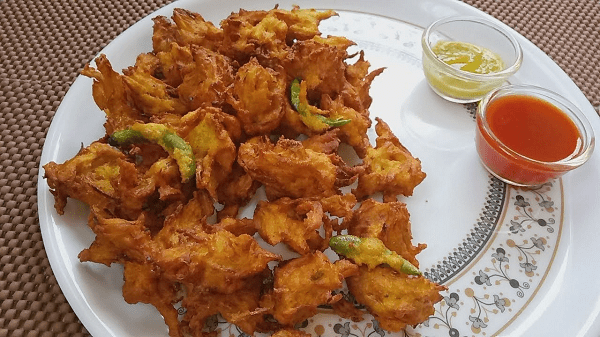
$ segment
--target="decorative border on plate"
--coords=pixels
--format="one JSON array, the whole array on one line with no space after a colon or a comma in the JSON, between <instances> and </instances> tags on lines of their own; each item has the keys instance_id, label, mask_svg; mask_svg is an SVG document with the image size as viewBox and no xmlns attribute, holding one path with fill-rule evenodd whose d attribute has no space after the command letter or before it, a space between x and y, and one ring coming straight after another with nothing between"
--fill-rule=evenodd
<instances>
[{"instance_id":1,"label":"decorative border on plate","mask_svg":"<svg viewBox=\"0 0 600 337\"><path fill-rule=\"evenodd\" d=\"M423 271L424 276L439 284L444 284L459 273L477 257L489 241L496 228L502 214L507 191L507 185L495 177L491 177L486 202L483 208L481 216L467 235L462 244L436 265Z\"/></svg>"},{"instance_id":2,"label":"decorative border on plate","mask_svg":"<svg viewBox=\"0 0 600 337\"><path fill-rule=\"evenodd\" d=\"M438 336L446 329L449 336L454 337L469 335L473 336L496 335L505 330L528 306L547 279L560 242L564 217L564 198L562 180L550 182L532 189L509 187L508 195L511 206L502 224L498 226L497 235L492 239L492 243L477 262L451 287L442 301L436 305L435 312L428 320L414 330L405 332L402 336Z\"/></svg>"}]
</instances>

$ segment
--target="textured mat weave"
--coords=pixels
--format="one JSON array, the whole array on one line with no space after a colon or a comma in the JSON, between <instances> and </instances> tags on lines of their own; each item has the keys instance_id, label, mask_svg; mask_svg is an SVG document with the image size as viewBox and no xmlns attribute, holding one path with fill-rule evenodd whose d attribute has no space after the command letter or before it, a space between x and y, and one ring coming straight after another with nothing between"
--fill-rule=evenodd
<instances>
[{"instance_id":1,"label":"textured mat weave","mask_svg":"<svg viewBox=\"0 0 600 337\"><path fill-rule=\"evenodd\" d=\"M46 131L61 100L85 63L121 32L139 19L171 1L167 0L127 1L108 0L94 1L55 0L51 1L0 0L0 260L0 336L88 336L87 332L69 306L57 284L49 265L40 234L37 210L36 185L39 161ZM600 105L600 4L597 0L577 1L532 0L528 1L466 0L466 2L502 20L537 45L568 73L597 110Z\"/></svg>"}]
</instances>

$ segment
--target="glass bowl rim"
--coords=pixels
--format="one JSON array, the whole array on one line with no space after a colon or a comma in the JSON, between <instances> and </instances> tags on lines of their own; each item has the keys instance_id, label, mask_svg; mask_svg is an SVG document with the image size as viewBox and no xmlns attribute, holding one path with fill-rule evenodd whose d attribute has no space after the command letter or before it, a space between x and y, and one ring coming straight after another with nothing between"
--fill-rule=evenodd
<instances>
[{"instance_id":1,"label":"glass bowl rim","mask_svg":"<svg viewBox=\"0 0 600 337\"><path fill-rule=\"evenodd\" d=\"M550 171L567 171L583 165L590 157L595 147L595 135L591 124L583 112L569 100L556 92L538 86L525 84L510 84L499 87L493 90L484 97L478 104L476 112L476 117L478 132L485 133L484 138L487 136L498 146L499 150L521 160L531 163L543 166ZM560 110L575 124L582 140L581 148L571 157L552 162L538 160L527 157L513 150L497 138L490 128L485 116L485 109L494 98L506 96L518 96L534 97L556 106ZM558 106L557 103L565 107Z\"/></svg>"},{"instance_id":2,"label":"glass bowl rim","mask_svg":"<svg viewBox=\"0 0 600 337\"><path fill-rule=\"evenodd\" d=\"M507 78L516 72L521 66L523 59L523 53L522 48L519 42L513 34L505 28L498 24L490 20L484 18L473 16L448 16L437 20L430 24L423 32L421 38L421 43L423 51L435 64L442 68L447 69L447 71L455 76L483 82L483 81L498 80ZM485 25L495 30L508 39L516 51L516 59L512 64L501 71L487 74L481 74L464 71L453 67L440 60L434 53L429 45L428 40L432 30L442 24L458 21L474 22Z\"/></svg>"}]
</instances>

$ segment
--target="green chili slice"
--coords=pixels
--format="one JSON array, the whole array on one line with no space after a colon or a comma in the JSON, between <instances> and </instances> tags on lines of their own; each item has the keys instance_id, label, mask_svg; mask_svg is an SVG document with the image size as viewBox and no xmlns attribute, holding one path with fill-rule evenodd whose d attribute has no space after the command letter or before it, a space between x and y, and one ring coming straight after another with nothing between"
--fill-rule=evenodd
<instances>
[{"instance_id":1,"label":"green chili slice","mask_svg":"<svg viewBox=\"0 0 600 337\"><path fill-rule=\"evenodd\" d=\"M114 132L109 139L109 143L117 146L148 141L156 143L162 147L174 158L178 165L180 173L184 182L191 178L195 175L196 167L195 157L192 150L191 146L182 138L163 124L153 123L137 123L126 129Z\"/></svg>"},{"instance_id":2,"label":"green chili slice","mask_svg":"<svg viewBox=\"0 0 600 337\"><path fill-rule=\"evenodd\" d=\"M351 119L336 118L334 119L318 114L311 114L309 107L307 103L301 101L300 97L301 89L301 79L295 78L291 83L290 92L290 96L291 104L300 115L307 118L312 117L316 118L327 125L333 127L338 127L342 126L351 122Z\"/></svg>"},{"instance_id":3,"label":"green chili slice","mask_svg":"<svg viewBox=\"0 0 600 337\"><path fill-rule=\"evenodd\" d=\"M371 268L381 264L387 264L396 271L412 275L421 275L422 273L411 263L395 252L388 249L380 239L376 238L363 238L352 235L339 235L331 238L329 243L331 248L337 253L351 259L358 264L364 264Z\"/></svg>"}]
</instances>

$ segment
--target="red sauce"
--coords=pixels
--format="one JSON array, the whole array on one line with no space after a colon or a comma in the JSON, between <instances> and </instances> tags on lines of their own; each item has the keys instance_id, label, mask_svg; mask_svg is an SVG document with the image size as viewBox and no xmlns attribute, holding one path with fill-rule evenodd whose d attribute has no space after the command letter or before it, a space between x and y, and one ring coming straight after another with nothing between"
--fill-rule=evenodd
<instances>
[{"instance_id":1,"label":"red sauce","mask_svg":"<svg viewBox=\"0 0 600 337\"><path fill-rule=\"evenodd\" d=\"M566 158L576 150L578 140L581 136L576 126L565 113L551 103L534 97L522 95L500 97L491 102L486 109L486 120L492 133L507 147L525 157L542 162L554 162ZM482 123L478 120L478 130L476 140L476 145L483 163L498 176L518 184L527 185L540 184L550 179L560 176L563 172L549 167L543 163L538 163L514 156L503 150L498 145L483 129Z\"/></svg>"},{"instance_id":2,"label":"red sauce","mask_svg":"<svg viewBox=\"0 0 600 337\"><path fill-rule=\"evenodd\" d=\"M577 145L577 141L580 137L577 127L561 110L549 102L531 96L504 96L493 101L487 106L486 118L491 131L501 142L514 151L529 158L541 161L550 162L558 161L567 157L573 153Z\"/></svg>"}]
</instances>

